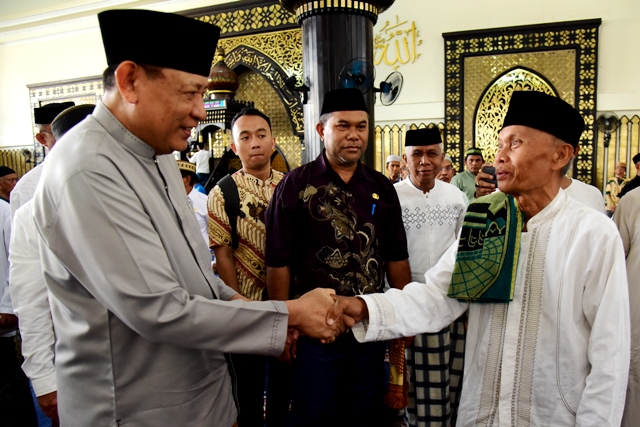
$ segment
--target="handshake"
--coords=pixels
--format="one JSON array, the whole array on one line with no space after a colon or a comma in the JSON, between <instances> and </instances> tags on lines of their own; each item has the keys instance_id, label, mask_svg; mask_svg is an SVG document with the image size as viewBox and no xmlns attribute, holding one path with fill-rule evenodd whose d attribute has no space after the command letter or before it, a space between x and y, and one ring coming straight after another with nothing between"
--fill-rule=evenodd
<instances>
[{"instance_id":1,"label":"handshake","mask_svg":"<svg viewBox=\"0 0 640 427\"><path fill-rule=\"evenodd\" d=\"M305 294L297 300L286 301L289 312L289 328L294 331L289 336L294 342L298 335L302 335L319 339L323 343L333 342L339 334L349 330L353 325L368 317L368 311L365 303L361 298L337 296L332 289L317 288Z\"/></svg>"}]
</instances>

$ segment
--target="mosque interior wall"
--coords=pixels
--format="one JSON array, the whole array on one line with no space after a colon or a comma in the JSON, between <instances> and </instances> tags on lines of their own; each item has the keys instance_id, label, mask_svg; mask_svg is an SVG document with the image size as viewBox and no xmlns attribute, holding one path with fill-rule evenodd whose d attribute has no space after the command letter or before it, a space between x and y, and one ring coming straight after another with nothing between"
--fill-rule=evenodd
<instances>
[{"instance_id":1,"label":"mosque interior wall","mask_svg":"<svg viewBox=\"0 0 640 427\"><path fill-rule=\"evenodd\" d=\"M399 71L404 76L404 85L396 102L388 107L376 103L375 156L378 170L385 155L400 150L401 137L409 127L445 126L445 92L446 78L444 33L555 22L601 18L597 64L597 113L613 111L621 117L626 126L614 135L616 150L601 151L601 163L622 160L638 148L638 115L640 111L640 91L637 84L640 56L633 54L632 44L640 38L640 3L636 0L614 0L606 3L593 0L559 2L552 0L540 0L535 3L522 1L488 0L473 2L469 0L453 0L434 7L427 2L396 0L393 6L381 15L374 29L375 39L376 86L393 71ZM7 41L0 32L0 121L0 147L19 149L33 146L32 108L34 87L64 86L64 81L72 79L78 81L99 75L106 66L97 21L92 25L78 30L71 24L46 37L24 37ZM188 13L188 15L223 26L222 42L230 55L235 48L239 59L241 46L249 46L271 62L273 70L262 73L259 65L244 73L243 80L250 85L241 90L242 96L248 98L253 86L256 100L264 93L265 102L281 115L284 110L288 115L290 127L278 134L285 147L283 151L293 167L299 164L298 138L304 125L301 115L301 101L281 94L282 79L290 75L302 76L300 32L291 16L287 16L277 3L247 18L247 14L240 20L236 13ZM603 169L592 165L595 184L602 182ZM602 146L602 135L595 135L594 147ZM58 92L49 99L59 98ZM279 96L282 107L276 105ZM64 96L86 94L68 93ZM284 117L277 122L285 124Z\"/></svg>"}]
</instances>

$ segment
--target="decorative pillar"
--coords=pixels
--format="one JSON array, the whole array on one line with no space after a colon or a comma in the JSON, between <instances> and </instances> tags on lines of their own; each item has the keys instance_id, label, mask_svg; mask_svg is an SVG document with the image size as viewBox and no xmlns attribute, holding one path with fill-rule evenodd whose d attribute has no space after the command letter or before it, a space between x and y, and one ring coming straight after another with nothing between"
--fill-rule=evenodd
<instances>
[{"instance_id":1,"label":"decorative pillar","mask_svg":"<svg viewBox=\"0 0 640 427\"><path fill-rule=\"evenodd\" d=\"M303 83L309 87L308 101L304 106L305 128L305 149L302 154L302 164L313 161L322 151L324 146L315 129L320 113L324 94L329 91L340 88L339 75L344 66L354 58L363 58L370 63L373 70L374 53L373 42L373 26L377 22L378 14L389 8L395 0L368 0L364 1L342 0L279 0L283 7L296 15L298 25L302 26L303 42ZM373 167L374 159L374 93L373 88L364 94L365 101L369 110L369 118L370 122L368 147L363 155L362 162Z\"/></svg>"}]
</instances>

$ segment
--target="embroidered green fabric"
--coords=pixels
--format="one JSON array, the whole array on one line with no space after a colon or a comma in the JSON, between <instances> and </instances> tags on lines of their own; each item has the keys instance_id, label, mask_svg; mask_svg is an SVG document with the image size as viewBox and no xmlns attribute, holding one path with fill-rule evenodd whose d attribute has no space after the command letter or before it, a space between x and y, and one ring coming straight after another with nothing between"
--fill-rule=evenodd
<instances>
[{"instance_id":1,"label":"embroidered green fabric","mask_svg":"<svg viewBox=\"0 0 640 427\"><path fill-rule=\"evenodd\" d=\"M524 217L513 197L501 192L497 192L477 199L470 204L464 218L452 280L448 292L449 297L468 302L507 303L513 299L518 259L520 248L520 238L524 222Z\"/></svg>"}]
</instances>

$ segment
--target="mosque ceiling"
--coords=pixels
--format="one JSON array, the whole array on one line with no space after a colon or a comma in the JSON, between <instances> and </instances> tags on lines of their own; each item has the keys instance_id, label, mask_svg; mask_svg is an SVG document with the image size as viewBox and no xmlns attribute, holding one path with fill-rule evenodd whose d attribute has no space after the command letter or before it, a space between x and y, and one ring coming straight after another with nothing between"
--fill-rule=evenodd
<instances>
[{"instance_id":1,"label":"mosque ceiling","mask_svg":"<svg viewBox=\"0 0 640 427\"><path fill-rule=\"evenodd\" d=\"M227 4L239 3L239 0L77 0L73 1L65 0L0 0L0 44L12 43L49 37L98 27L96 15L103 10L118 8L124 9L135 8L144 8L166 12L175 12Z\"/></svg>"}]
</instances>

